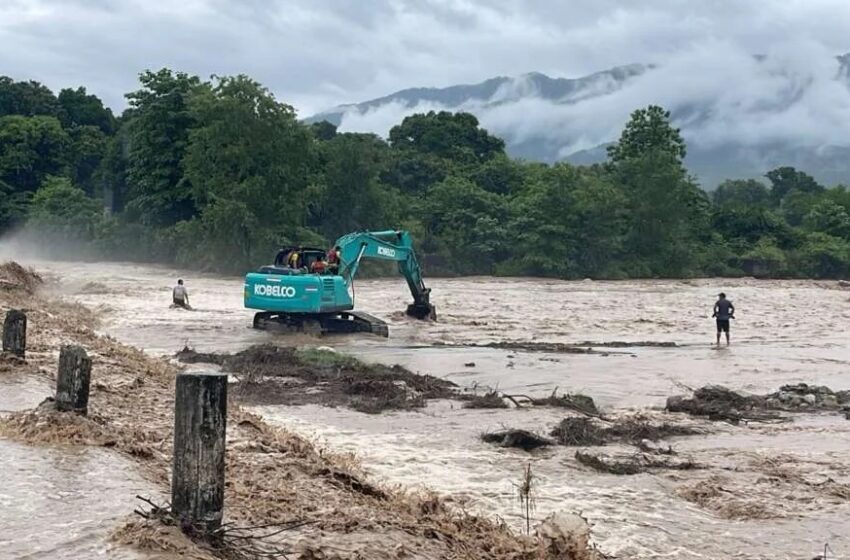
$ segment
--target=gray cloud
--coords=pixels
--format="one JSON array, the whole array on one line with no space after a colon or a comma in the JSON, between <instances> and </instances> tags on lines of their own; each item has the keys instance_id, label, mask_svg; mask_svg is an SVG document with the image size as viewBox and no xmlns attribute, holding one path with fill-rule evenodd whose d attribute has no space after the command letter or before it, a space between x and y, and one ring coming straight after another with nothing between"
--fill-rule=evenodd
<instances>
[{"instance_id":1,"label":"gray cloud","mask_svg":"<svg viewBox=\"0 0 850 560\"><path fill-rule=\"evenodd\" d=\"M633 109L651 104L659 104L673 111L689 143L709 149L733 142L744 146L778 142L801 146L850 145L850 91L847 80L838 79L839 65L831 50L812 42L797 42L769 51L764 59L759 60L737 46L727 42L713 41L672 55L653 69L622 84L613 83L609 77L592 84L575 98L558 100L547 99L537 94L527 80L521 77L504 86L489 99L469 101L458 107L447 107L432 103L421 103L413 107L397 103L386 104L362 114L352 111L343 118L342 130L371 131L383 135L406 115L429 110L458 109L475 113L484 126L516 144L539 138L555 145L561 157L616 139Z\"/></svg>"},{"instance_id":2,"label":"gray cloud","mask_svg":"<svg viewBox=\"0 0 850 560\"><path fill-rule=\"evenodd\" d=\"M123 94L135 88L138 71L166 66L201 75L247 73L269 87L280 99L294 104L303 116L337 104L376 97L405 87L475 82L497 75L518 75L534 70L557 76L576 76L630 62L658 62L664 83L635 81L629 92L603 98L584 108L608 112L602 115L574 114L565 109L555 117L562 126L593 125L583 141L590 143L621 125L629 103L651 98L676 102L687 92L699 98L710 97L722 111L742 103L755 108L766 90L794 87L793 80L813 80L819 86L805 90L804 102L786 110L786 116L802 119L809 110L824 120L848 115L842 95L821 78L830 72L828 57L849 50L847 36L850 23L850 4L845 0L709 0L694 3L677 0L587 0L570 2L505 0L245 0L185 0L181 2L146 0L0 0L0 72L21 79L37 79L56 89L84 84L118 110L124 106ZM742 84L740 76L753 69L749 54L770 52L792 69L790 77L764 71L754 83ZM795 120L763 123L770 134L784 135ZM547 118L533 114L524 126L545 125ZM493 124L512 118L506 110L492 113ZM734 125L746 136L746 126L730 117L723 125ZM821 105L839 103L833 115ZM702 72L683 72L695 63ZM706 128L706 142L718 131Z\"/></svg>"}]
</instances>

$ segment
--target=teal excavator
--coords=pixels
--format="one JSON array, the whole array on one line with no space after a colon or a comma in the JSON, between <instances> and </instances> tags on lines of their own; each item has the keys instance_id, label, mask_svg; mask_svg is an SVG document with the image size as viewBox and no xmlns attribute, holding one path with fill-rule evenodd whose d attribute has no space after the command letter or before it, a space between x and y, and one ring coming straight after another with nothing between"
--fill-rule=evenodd
<instances>
[{"instance_id":1,"label":"teal excavator","mask_svg":"<svg viewBox=\"0 0 850 560\"><path fill-rule=\"evenodd\" d=\"M436 320L435 308L430 302L430 289L425 287L421 271L414 252L410 234L406 231L351 232L339 238L334 245L338 250L338 270L326 273L310 273L317 261L325 263L327 255L326 251L318 248L293 246L281 248L272 264L246 275L244 287L244 304L246 308L259 310L253 318L254 328L263 329L275 326L314 334L367 332L386 337L389 332L386 323L378 318L363 312L354 311L353 284L362 260L367 258L396 262L411 291L413 302L407 306L406 314L419 319ZM290 258L294 252L299 253L297 267L291 267Z\"/></svg>"}]
</instances>

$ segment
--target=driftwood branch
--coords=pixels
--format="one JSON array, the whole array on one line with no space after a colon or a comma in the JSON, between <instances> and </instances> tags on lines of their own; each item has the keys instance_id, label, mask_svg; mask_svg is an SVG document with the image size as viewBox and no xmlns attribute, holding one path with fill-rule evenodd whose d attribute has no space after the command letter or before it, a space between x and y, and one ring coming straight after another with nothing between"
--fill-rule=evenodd
<instances>
[{"instance_id":1,"label":"driftwood branch","mask_svg":"<svg viewBox=\"0 0 850 560\"><path fill-rule=\"evenodd\" d=\"M182 522L172 510L170 504L160 505L148 498L137 495L136 498L148 506L135 509L134 513L147 520L159 522L167 526L179 526L182 532L194 541L220 552L230 559L236 560L267 559L286 559L289 551L270 540L278 535L315 523L315 521L301 519L281 522L276 522L247 526L237 526L232 523L226 523L215 529L211 529L208 525Z\"/></svg>"}]
</instances>

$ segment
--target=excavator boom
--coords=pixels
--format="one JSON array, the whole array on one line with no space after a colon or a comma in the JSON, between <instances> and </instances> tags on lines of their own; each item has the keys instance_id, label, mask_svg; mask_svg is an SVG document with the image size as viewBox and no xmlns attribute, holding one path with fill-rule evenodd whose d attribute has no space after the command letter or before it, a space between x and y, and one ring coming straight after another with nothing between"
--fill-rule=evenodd
<instances>
[{"instance_id":1,"label":"excavator boom","mask_svg":"<svg viewBox=\"0 0 850 560\"><path fill-rule=\"evenodd\" d=\"M347 285L351 285L363 258L393 261L397 263L399 272L405 278L413 298L413 303L407 306L407 314L420 319L436 319L435 307L430 303L430 289L425 286L420 266L416 258L411 237L407 231L391 231L353 233L340 237L335 244L340 250L340 273Z\"/></svg>"}]
</instances>

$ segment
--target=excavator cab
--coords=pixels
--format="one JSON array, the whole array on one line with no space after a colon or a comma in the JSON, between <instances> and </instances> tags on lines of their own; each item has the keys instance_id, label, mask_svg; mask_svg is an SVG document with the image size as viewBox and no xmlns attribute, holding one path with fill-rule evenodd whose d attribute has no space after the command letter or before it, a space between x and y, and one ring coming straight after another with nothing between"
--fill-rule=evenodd
<instances>
[{"instance_id":1,"label":"excavator cab","mask_svg":"<svg viewBox=\"0 0 850 560\"><path fill-rule=\"evenodd\" d=\"M326 259L326 251L317 248L297 246L288 246L280 249L277 254L272 265L266 265L257 269L257 273L288 276L293 275L306 274L313 269L313 263ZM296 267L290 266L290 257L293 252L297 252L299 256L298 262Z\"/></svg>"},{"instance_id":2,"label":"excavator cab","mask_svg":"<svg viewBox=\"0 0 850 560\"><path fill-rule=\"evenodd\" d=\"M297 251L299 258L297 269L305 268L309 271L314 262L325 259L326 254L325 250L312 247L293 246L289 246L280 249L277 254L274 262L274 266L284 268L289 267L289 258L293 251Z\"/></svg>"}]
</instances>

